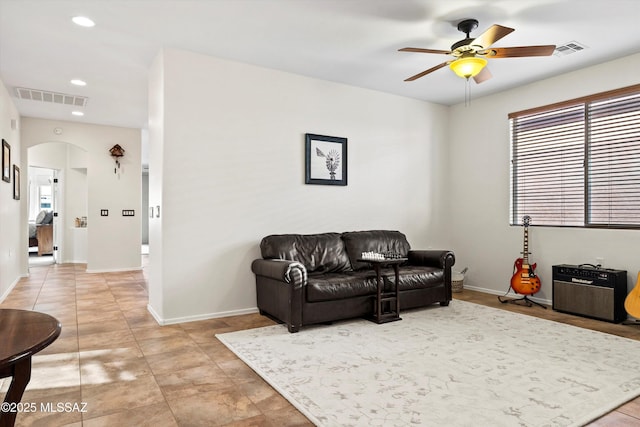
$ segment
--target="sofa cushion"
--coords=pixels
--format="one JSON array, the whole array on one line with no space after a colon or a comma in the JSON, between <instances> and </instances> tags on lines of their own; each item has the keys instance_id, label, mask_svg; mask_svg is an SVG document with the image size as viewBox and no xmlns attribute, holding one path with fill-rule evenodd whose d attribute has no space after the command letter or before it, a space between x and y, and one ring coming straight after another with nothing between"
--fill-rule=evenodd
<instances>
[{"instance_id":1,"label":"sofa cushion","mask_svg":"<svg viewBox=\"0 0 640 427\"><path fill-rule=\"evenodd\" d=\"M43 220L44 220L47 213L47 211L45 210L41 210L38 214L35 221L36 224L41 224Z\"/></svg>"},{"instance_id":2,"label":"sofa cushion","mask_svg":"<svg viewBox=\"0 0 640 427\"><path fill-rule=\"evenodd\" d=\"M297 261L303 264L309 273L324 273L349 271L351 267L340 233L323 233L311 235L290 234L282 235L271 235L263 238L260 244L261 254L264 259L283 259Z\"/></svg>"},{"instance_id":3,"label":"sofa cushion","mask_svg":"<svg viewBox=\"0 0 640 427\"><path fill-rule=\"evenodd\" d=\"M368 263L358 262L357 259L361 258L363 252L374 252L381 253L390 252L399 254L404 257L406 257L410 247L405 235L398 231L376 230L368 231L346 232L342 234L342 239L344 240L351 266L355 270L361 270L370 267Z\"/></svg>"},{"instance_id":4,"label":"sofa cushion","mask_svg":"<svg viewBox=\"0 0 640 427\"><path fill-rule=\"evenodd\" d=\"M48 211L45 216L41 223L43 225L47 225L52 223L53 219L53 213L52 211Z\"/></svg>"},{"instance_id":5,"label":"sofa cushion","mask_svg":"<svg viewBox=\"0 0 640 427\"><path fill-rule=\"evenodd\" d=\"M336 300L368 295L374 296L377 291L377 280L374 272L360 271L358 272L334 273L309 275L306 290L306 298L308 302L315 302Z\"/></svg>"},{"instance_id":6,"label":"sofa cushion","mask_svg":"<svg viewBox=\"0 0 640 427\"><path fill-rule=\"evenodd\" d=\"M374 296L377 292L377 279L375 273L372 269L352 272L320 274L312 274L308 277L306 298L308 302L314 302L335 300L368 295ZM399 271L400 291L429 288L442 285L444 273L441 268L418 266L402 266ZM385 292L393 291L395 284L395 276L393 268L386 268L381 271Z\"/></svg>"},{"instance_id":7,"label":"sofa cushion","mask_svg":"<svg viewBox=\"0 0 640 427\"><path fill-rule=\"evenodd\" d=\"M442 285L444 281L444 270L440 268L423 266L401 266L399 269L399 286L400 291L415 289L423 289L438 285ZM395 288L395 276L392 268L384 272L385 280L385 288L388 292Z\"/></svg>"}]
</instances>

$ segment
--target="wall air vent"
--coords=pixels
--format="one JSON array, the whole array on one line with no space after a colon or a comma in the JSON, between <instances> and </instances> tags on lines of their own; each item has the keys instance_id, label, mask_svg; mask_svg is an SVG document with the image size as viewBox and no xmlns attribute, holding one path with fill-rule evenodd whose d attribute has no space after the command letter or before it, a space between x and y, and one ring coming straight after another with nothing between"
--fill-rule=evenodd
<instances>
[{"instance_id":1,"label":"wall air vent","mask_svg":"<svg viewBox=\"0 0 640 427\"><path fill-rule=\"evenodd\" d=\"M554 54L556 56L565 56L573 53L580 52L588 47L584 45L575 41L572 41L556 47Z\"/></svg>"},{"instance_id":2,"label":"wall air vent","mask_svg":"<svg viewBox=\"0 0 640 427\"><path fill-rule=\"evenodd\" d=\"M16 94L19 99L47 102L78 107L85 107L88 100L88 97L53 92L49 91L17 87L15 89Z\"/></svg>"}]
</instances>

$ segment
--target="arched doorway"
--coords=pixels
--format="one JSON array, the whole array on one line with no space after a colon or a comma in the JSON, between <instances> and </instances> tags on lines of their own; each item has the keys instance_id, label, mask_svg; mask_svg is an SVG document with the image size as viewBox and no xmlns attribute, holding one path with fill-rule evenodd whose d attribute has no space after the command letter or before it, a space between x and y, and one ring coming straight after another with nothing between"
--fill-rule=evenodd
<instances>
[{"instance_id":1,"label":"arched doorway","mask_svg":"<svg viewBox=\"0 0 640 427\"><path fill-rule=\"evenodd\" d=\"M87 152L78 146L64 142L46 142L28 148L27 155L29 191L27 208L30 232L29 266L46 263L45 255L49 257L49 263L87 263L87 213L88 209ZM52 246L44 248L45 254L37 241L36 256L32 256L33 248L31 238L33 225L46 240L45 228L37 222L43 215L47 217L44 222L50 221Z\"/></svg>"}]
</instances>

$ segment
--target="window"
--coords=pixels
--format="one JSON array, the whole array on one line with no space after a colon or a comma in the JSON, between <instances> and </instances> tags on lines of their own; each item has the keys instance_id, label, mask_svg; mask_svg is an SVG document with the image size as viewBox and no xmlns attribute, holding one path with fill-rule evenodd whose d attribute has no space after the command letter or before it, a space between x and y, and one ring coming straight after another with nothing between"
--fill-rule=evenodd
<instances>
[{"instance_id":1,"label":"window","mask_svg":"<svg viewBox=\"0 0 640 427\"><path fill-rule=\"evenodd\" d=\"M520 224L524 215L530 215L532 224L558 226L601 227L640 228L640 84L631 87L539 108L510 114L511 146L511 224Z\"/></svg>"},{"instance_id":2,"label":"window","mask_svg":"<svg viewBox=\"0 0 640 427\"><path fill-rule=\"evenodd\" d=\"M49 211L52 207L51 198L51 185L41 185L39 187L40 209L49 209Z\"/></svg>"}]
</instances>

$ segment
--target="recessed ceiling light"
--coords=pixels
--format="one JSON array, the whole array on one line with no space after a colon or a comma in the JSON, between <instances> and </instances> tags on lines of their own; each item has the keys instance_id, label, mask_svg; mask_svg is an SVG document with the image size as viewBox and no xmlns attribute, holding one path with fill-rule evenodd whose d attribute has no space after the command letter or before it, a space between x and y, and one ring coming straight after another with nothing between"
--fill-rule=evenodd
<instances>
[{"instance_id":1,"label":"recessed ceiling light","mask_svg":"<svg viewBox=\"0 0 640 427\"><path fill-rule=\"evenodd\" d=\"M69 82L72 84L78 86L86 86L87 83L85 81L78 79L73 79Z\"/></svg>"},{"instance_id":2,"label":"recessed ceiling light","mask_svg":"<svg viewBox=\"0 0 640 427\"><path fill-rule=\"evenodd\" d=\"M71 114L75 116L82 116L85 114L81 111L72 111L72 113Z\"/></svg>"},{"instance_id":3,"label":"recessed ceiling light","mask_svg":"<svg viewBox=\"0 0 640 427\"><path fill-rule=\"evenodd\" d=\"M77 16L72 18L72 21L76 24L80 26L87 27L91 27L95 26L95 22L92 20L86 17L81 16Z\"/></svg>"}]
</instances>

